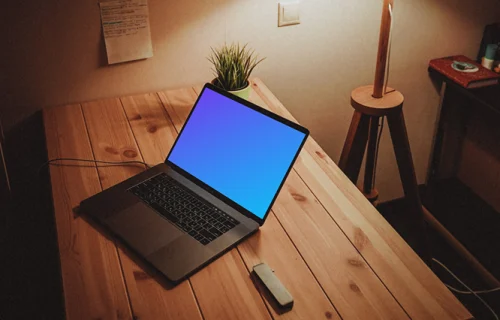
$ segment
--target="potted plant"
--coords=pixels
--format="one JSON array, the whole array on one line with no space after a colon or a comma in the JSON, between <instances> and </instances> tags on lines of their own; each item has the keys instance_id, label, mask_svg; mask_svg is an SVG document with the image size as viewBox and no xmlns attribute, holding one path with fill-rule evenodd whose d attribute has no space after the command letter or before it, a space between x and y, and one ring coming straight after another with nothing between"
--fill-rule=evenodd
<instances>
[{"instance_id":1,"label":"potted plant","mask_svg":"<svg viewBox=\"0 0 500 320\"><path fill-rule=\"evenodd\" d=\"M217 49L211 48L212 52L208 59L213 65L213 71L216 78L212 82L215 86L232 93L244 99L248 99L251 87L248 79L254 68L266 58L263 58L259 60L257 55L255 55L254 50L248 49L246 44L242 47L238 44L232 44L230 45L225 45Z\"/></svg>"}]
</instances>

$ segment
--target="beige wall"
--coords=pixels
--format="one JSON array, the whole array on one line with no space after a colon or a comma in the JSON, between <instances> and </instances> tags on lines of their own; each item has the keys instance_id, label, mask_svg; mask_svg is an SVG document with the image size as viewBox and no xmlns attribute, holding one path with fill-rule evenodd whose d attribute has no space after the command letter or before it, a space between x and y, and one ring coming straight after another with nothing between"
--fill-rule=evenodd
<instances>
[{"instance_id":1,"label":"beige wall","mask_svg":"<svg viewBox=\"0 0 500 320\"><path fill-rule=\"evenodd\" d=\"M351 89L372 82L382 0L301 0L301 25L277 29L277 3L269 0L149 0L154 57L148 60L107 67L101 32L97 1L18 0L13 2L7 12L7 50L2 50L5 80L0 114L7 130L24 117L40 107L176 87L211 80L210 66L206 59L210 47L233 41L247 42L267 59L255 72L303 124L311 129L312 135L334 160L338 160L352 113L348 100ZM500 0L395 0L395 19L390 84L405 95L405 114L419 182L424 182L438 99L438 95L427 74L427 63L430 58L461 53L475 57L485 24L500 20ZM385 130L380 154L377 183L383 200L402 195L393 153Z\"/></svg>"}]
</instances>

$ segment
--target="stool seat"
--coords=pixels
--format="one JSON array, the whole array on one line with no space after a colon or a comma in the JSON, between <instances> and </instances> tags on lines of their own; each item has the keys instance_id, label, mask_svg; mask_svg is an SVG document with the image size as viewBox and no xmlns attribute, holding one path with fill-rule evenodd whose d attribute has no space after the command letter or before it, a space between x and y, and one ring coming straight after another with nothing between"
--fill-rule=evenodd
<instances>
[{"instance_id":1,"label":"stool seat","mask_svg":"<svg viewBox=\"0 0 500 320\"><path fill-rule=\"evenodd\" d=\"M374 98L372 95L374 86L372 85L359 87L352 91L351 96L351 106L358 111L364 114L374 116L383 116L396 111L401 110L404 100L404 96L398 91L387 86L387 92L382 98Z\"/></svg>"}]
</instances>

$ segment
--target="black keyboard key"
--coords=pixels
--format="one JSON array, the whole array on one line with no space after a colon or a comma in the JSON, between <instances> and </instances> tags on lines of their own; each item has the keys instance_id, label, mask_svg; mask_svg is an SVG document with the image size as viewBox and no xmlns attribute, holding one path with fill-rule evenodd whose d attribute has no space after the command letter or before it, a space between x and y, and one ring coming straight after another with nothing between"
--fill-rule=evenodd
<instances>
[{"instance_id":1,"label":"black keyboard key","mask_svg":"<svg viewBox=\"0 0 500 320\"><path fill-rule=\"evenodd\" d=\"M198 241L200 241L205 238L200 234L199 233L194 236L194 238Z\"/></svg>"},{"instance_id":2,"label":"black keyboard key","mask_svg":"<svg viewBox=\"0 0 500 320\"><path fill-rule=\"evenodd\" d=\"M223 222L223 226L224 225L229 228L233 228L235 225L232 221L228 220L227 220Z\"/></svg>"},{"instance_id":3,"label":"black keyboard key","mask_svg":"<svg viewBox=\"0 0 500 320\"><path fill-rule=\"evenodd\" d=\"M196 230L192 230L188 232L188 234L196 239L196 235L198 235L198 232Z\"/></svg>"},{"instance_id":4,"label":"black keyboard key","mask_svg":"<svg viewBox=\"0 0 500 320\"><path fill-rule=\"evenodd\" d=\"M216 228L212 227L213 228L209 229L209 232L216 236L217 237L218 237L223 234L218 230Z\"/></svg>"},{"instance_id":5,"label":"black keyboard key","mask_svg":"<svg viewBox=\"0 0 500 320\"><path fill-rule=\"evenodd\" d=\"M177 218L169 213L169 212L162 207L160 206L156 203L150 203L150 206L157 211L162 215L172 222L175 223L177 222Z\"/></svg>"},{"instance_id":6,"label":"black keyboard key","mask_svg":"<svg viewBox=\"0 0 500 320\"><path fill-rule=\"evenodd\" d=\"M200 239L200 243L204 245L206 245L212 241L205 238L204 237L201 241Z\"/></svg>"},{"instance_id":7,"label":"black keyboard key","mask_svg":"<svg viewBox=\"0 0 500 320\"><path fill-rule=\"evenodd\" d=\"M204 229L199 232L199 233L211 241L216 238L215 237L215 236L206 230Z\"/></svg>"}]
</instances>

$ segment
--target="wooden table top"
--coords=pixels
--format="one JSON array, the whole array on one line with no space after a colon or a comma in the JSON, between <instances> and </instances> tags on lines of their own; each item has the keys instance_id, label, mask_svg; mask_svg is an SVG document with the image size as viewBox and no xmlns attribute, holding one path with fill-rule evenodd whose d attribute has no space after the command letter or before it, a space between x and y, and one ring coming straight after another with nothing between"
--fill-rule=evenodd
<instances>
[{"instance_id":1,"label":"wooden table top","mask_svg":"<svg viewBox=\"0 0 500 320\"><path fill-rule=\"evenodd\" d=\"M92 227L84 220L73 214L72 209L84 199L116 184L144 170L142 166L51 166L50 171L60 254L67 319L277 319L472 319L470 314L349 180L310 136L265 222L257 233L176 287L169 287L150 275L115 242ZM49 159L64 157L113 161L139 160L151 164L163 162L203 86L185 88L44 109L44 121ZM261 287L250 275L252 266L266 261L296 300L293 309L285 313L279 311ZM260 79L253 79L251 101L291 120L296 121Z\"/></svg>"}]
</instances>

